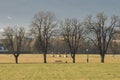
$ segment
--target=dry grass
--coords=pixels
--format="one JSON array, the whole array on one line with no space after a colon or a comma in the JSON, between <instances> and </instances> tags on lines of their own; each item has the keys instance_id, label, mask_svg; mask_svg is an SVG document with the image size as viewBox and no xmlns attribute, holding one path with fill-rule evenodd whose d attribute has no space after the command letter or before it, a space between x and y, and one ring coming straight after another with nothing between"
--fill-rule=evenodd
<instances>
[{"instance_id":1,"label":"dry grass","mask_svg":"<svg viewBox=\"0 0 120 80\"><path fill-rule=\"evenodd\" d=\"M19 57L19 63L43 63L43 55L41 54L21 54ZM61 55L61 57L57 56L59 55L55 55L55 58L54 56L53 58L51 54L47 54L47 61L48 63L52 63L56 61L54 60L62 60L63 63L67 61L67 62L71 63L72 61L71 57L70 56L69 54L67 58L63 56L65 56L66 55ZM0 63L14 63L15 62L14 57L12 54L0 54ZM120 55L113 55L115 56L111 55L106 55L105 59L105 63L120 63ZM89 57L89 62L92 63L100 63L100 56L98 55L90 54ZM84 54L77 54L76 57L76 62L81 63L86 63L86 58L88 57Z\"/></svg>"},{"instance_id":2,"label":"dry grass","mask_svg":"<svg viewBox=\"0 0 120 80\"><path fill-rule=\"evenodd\" d=\"M82 63L78 63L74 64L70 63L66 64L65 63L59 64L47 63L49 64L0 64L0 80L120 80L120 73L119 75L120 71L120 64L118 63L107 63L103 64L99 63L88 63L90 64Z\"/></svg>"}]
</instances>

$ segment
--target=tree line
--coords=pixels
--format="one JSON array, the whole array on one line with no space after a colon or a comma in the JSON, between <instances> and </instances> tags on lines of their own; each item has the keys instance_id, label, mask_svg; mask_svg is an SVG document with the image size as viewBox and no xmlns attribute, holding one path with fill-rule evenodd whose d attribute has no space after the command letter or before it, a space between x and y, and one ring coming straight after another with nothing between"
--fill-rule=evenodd
<instances>
[{"instance_id":1,"label":"tree line","mask_svg":"<svg viewBox=\"0 0 120 80\"><path fill-rule=\"evenodd\" d=\"M48 51L55 52L66 52L71 54L71 57L73 61L73 63L75 63L75 59L76 53L80 53L83 51L84 53L88 52L88 49L92 53L95 51L100 54L101 58L101 62L104 63L105 55L108 51L110 52L117 51L116 49L118 48L119 50L119 45L116 40L119 42L118 36L116 38L116 35L119 35L120 21L119 17L115 15L114 15L110 18L106 16L103 12L99 13L95 16L87 16L84 21L81 22L81 21L75 18L67 18L63 21L58 21L53 12L45 12L41 11L34 15L33 19L29 27L28 34L26 34L26 32L25 28L20 26L16 27L17 26L10 27L10 26L4 29L3 35L5 39L3 43L6 48L14 55L16 63L18 63L18 58L22 51L25 51L25 49L29 51L33 51L33 52L37 51L38 53L42 53L44 57L44 63L47 63L46 55L50 52Z\"/></svg>"}]
</instances>

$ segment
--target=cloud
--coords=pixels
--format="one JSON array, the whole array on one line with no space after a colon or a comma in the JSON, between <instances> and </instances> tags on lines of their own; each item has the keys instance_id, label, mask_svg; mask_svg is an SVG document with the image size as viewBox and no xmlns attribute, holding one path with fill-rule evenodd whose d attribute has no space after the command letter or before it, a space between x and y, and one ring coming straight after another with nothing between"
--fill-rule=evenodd
<instances>
[{"instance_id":1,"label":"cloud","mask_svg":"<svg viewBox=\"0 0 120 80\"><path fill-rule=\"evenodd\" d=\"M12 17L8 16L7 17L8 20L12 20Z\"/></svg>"},{"instance_id":2,"label":"cloud","mask_svg":"<svg viewBox=\"0 0 120 80\"><path fill-rule=\"evenodd\" d=\"M0 29L0 32L4 32L4 30L2 29Z\"/></svg>"}]
</instances>

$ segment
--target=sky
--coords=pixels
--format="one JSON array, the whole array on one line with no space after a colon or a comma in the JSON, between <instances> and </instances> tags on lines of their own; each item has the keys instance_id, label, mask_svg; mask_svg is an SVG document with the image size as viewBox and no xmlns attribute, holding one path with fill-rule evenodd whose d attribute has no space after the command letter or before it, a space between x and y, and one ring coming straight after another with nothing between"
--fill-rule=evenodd
<instances>
[{"instance_id":1,"label":"sky","mask_svg":"<svg viewBox=\"0 0 120 80\"><path fill-rule=\"evenodd\" d=\"M69 17L70 18L76 18L81 20L82 21L86 16L91 15L95 15L100 12L104 12L108 17L113 15L117 15L120 16L120 0L0 0L0 29L1 29L8 26L13 26L18 25L22 26L26 28L28 28L31 23L33 18L35 14L41 11L49 11L54 12L54 13L59 20L64 20L64 19Z\"/></svg>"}]
</instances>

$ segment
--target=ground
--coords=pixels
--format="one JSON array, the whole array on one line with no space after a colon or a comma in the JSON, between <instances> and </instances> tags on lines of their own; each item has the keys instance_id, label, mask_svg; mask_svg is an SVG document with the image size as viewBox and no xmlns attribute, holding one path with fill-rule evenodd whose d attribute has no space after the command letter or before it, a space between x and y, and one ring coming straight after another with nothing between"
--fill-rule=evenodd
<instances>
[{"instance_id":1,"label":"ground","mask_svg":"<svg viewBox=\"0 0 120 80\"><path fill-rule=\"evenodd\" d=\"M19 63L43 63L43 55L41 54L20 54L19 59ZM67 59L63 53L60 58L58 54L54 55L54 56L53 58L51 54L47 54L47 62L49 63L53 63L57 60L61 60L64 64L66 62L71 63L72 61L72 59L70 55L71 54L67 55L68 56ZM13 55L11 54L0 54L0 63L15 63L15 59ZM120 63L120 55L115 55L109 54L111 55L106 55L105 58L105 63ZM99 54L95 54L94 56L94 54L90 54L89 57L89 62L92 63L100 63L100 55ZM76 62L79 63L86 63L87 61L87 55L85 54L77 54L76 57Z\"/></svg>"},{"instance_id":2,"label":"ground","mask_svg":"<svg viewBox=\"0 0 120 80\"><path fill-rule=\"evenodd\" d=\"M51 57L51 54L47 55L47 59L48 63L46 64L43 63L43 59L42 55L36 54L24 54L20 55L19 60L19 64L15 64L14 58L13 55L7 55L1 54L0 57L0 80L120 80L120 56L118 55L106 55L105 63L100 63L100 56L98 55L89 55L89 63L86 63L86 55L77 55L76 58L77 63L71 63L72 61L69 54L67 58L62 55L60 56L62 57L58 57L58 55L55 55L55 57ZM55 62L55 60L62 60L62 64L61 62ZM67 61L69 63L64 63Z\"/></svg>"},{"instance_id":3,"label":"ground","mask_svg":"<svg viewBox=\"0 0 120 80\"><path fill-rule=\"evenodd\" d=\"M103 64L99 63L88 63L90 64L84 63L74 63L76 64L69 63L65 64L67 63L52 63L44 64L40 63L42 64L0 64L0 80L120 80L120 71L119 67L120 69L120 64L118 63L107 63Z\"/></svg>"}]
</instances>

